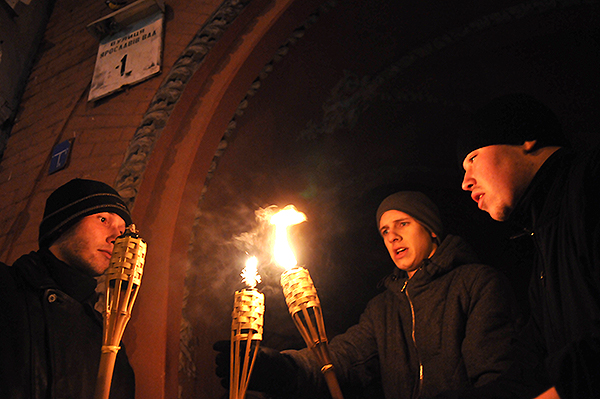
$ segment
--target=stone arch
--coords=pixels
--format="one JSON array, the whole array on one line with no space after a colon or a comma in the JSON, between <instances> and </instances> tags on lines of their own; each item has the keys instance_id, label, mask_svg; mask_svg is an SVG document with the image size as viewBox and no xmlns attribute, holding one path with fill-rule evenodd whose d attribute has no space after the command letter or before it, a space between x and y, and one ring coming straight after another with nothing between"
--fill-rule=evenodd
<instances>
[{"instance_id":1,"label":"stone arch","mask_svg":"<svg viewBox=\"0 0 600 399\"><path fill-rule=\"evenodd\" d=\"M231 126L232 120L256 78L277 53L279 49L321 4L322 0L304 1L289 0L280 2L260 1L227 1L216 11L175 64L154 97L130 145L114 185L133 208L133 214L149 247L143 291L136 303L136 311L125 335L129 355L136 371L138 397L151 398L178 397L178 383L180 326L183 280L187 264L186 252L197 207L216 152L223 137Z\"/></svg>"}]
</instances>

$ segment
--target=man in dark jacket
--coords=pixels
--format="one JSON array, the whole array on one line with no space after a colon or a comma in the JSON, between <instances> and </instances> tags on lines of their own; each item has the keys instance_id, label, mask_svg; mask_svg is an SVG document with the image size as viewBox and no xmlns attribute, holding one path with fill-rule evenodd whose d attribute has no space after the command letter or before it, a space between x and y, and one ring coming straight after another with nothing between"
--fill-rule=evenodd
<instances>
[{"instance_id":1,"label":"man in dark jacket","mask_svg":"<svg viewBox=\"0 0 600 399\"><path fill-rule=\"evenodd\" d=\"M377 209L377 223L387 249L396 267L393 273L385 279L386 290L370 301L357 324L331 340L329 348L336 374L346 396L377 381L381 384L384 397L390 399L414 399L436 394L444 390L477 386L493 380L511 365L508 354L515 327L516 313L506 279L493 268L479 264L465 242L459 237L444 234L437 207L420 192L399 192L386 198ZM295 397L316 398L328 391L318 364L308 349L279 352L267 349L258 356L249 388L280 395L290 394ZM218 375L227 378L228 352L224 351L217 359Z\"/></svg>"},{"instance_id":2,"label":"man in dark jacket","mask_svg":"<svg viewBox=\"0 0 600 399\"><path fill-rule=\"evenodd\" d=\"M556 116L540 102L528 96L519 94L500 97L476 113L459 142L459 156L465 170L462 188L470 192L474 201L495 220L512 222L520 228L522 233L533 241L536 252L530 290L531 318L519 341L519 362L505 375L481 392L462 393L460 397L531 397L572 399L597 398L600 394L600 268L600 148L593 148L579 155L569 149Z\"/></svg>"},{"instance_id":3,"label":"man in dark jacket","mask_svg":"<svg viewBox=\"0 0 600 399\"><path fill-rule=\"evenodd\" d=\"M106 184L94 180L74 179L54 191L47 200L43 219L39 228L39 250L20 257L11 267L0 262L0 294L2 298L0 310L0 397L4 399L51 399L56 398L93 399L99 365L103 333L102 316L93 308L97 300L95 279L108 268L115 240L132 221L126 205L116 191ZM134 399L134 375L123 348L118 352L110 399Z\"/></svg>"}]
</instances>

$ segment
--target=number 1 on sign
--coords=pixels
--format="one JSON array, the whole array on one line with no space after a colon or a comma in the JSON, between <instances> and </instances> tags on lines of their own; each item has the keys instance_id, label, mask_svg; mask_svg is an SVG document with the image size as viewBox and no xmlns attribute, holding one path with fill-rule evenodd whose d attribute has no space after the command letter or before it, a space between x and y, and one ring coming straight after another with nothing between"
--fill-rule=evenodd
<instances>
[{"instance_id":1,"label":"number 1 on sign","mask_svg":"<svg viewBox=\"0 0 600 399\"><path fill-rule=\"evenodd\" d=\"M121 58L120 63L121 61L120 70L120 75L123 76L126 74L125 71L127 58L127 54L126 54ZM129 74L128 72L127 74Z\"/></svg>"}]
</instances>

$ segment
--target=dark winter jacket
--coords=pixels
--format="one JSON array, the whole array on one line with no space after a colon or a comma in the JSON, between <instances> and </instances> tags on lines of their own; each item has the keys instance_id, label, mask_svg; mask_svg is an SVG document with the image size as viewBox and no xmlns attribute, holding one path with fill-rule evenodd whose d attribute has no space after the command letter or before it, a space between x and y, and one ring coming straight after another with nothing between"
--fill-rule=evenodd
<instances>
[{"instance_id":1,"label":"dark winter jacket","mask_svg":"<svg viewBox=\"0 0 600 399\"><path fill-rule=\"evenodd\" d=\"M358 324L330 341L330 349L336 373L343 389L350 393L357 386L367 386L374 379L380 379L386 399L403 399L426 397L447 389L456 389L480 385L492 380L506 370L510 363L508 353L515 330L516 309L507 279L492 267L472 263L476 260L465 243L457 236L447 236L432 258L424 260L420 269L408 281L404 272L397 270L385 280L387 290L370 301ZM300 367L302 377L299 385L307 397L313 394L307 387L317 387L326 391L319 371L308 351L285 351Z\"/></svg>"},{"instance_id":2,"label":"dark winter jacket","mask_svg":"<svg viewBox=\"0 0 600 399\"><path fill-rule=\"evenodd\" d=\"M522 347L535 350L529 353L546 364L549 387L554 385L562 399L571 399L597 398L600 394L600 190L600 147L580 155L562 148L549 158L538 172L511 216L511 221L522 226L534 242L536 254L530 289L530 300L532 317L523 336Z\"/></svg>"},{"instance_id":3,"label":"dark winter jacket","mask_svg":"<svg viewBox=\"0 0 600 399\"><path fill-rule=\"evenodd\" d=\"M103 331L101 315L94 309L96 280L61 262L46 249L20 257L12 267L0 262L0 294L2 298L0 310L0 398L7 399L93 399L100 357ZM117 357L110 399L134 399L134 375L122 347Z\"/></svg>"}]
</instances>

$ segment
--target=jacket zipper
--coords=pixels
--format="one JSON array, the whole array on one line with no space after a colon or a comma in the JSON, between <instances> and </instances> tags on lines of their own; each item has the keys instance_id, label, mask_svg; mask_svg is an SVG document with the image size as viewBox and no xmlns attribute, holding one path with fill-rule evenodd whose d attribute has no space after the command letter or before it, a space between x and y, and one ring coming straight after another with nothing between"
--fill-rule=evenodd
<instances>
[{"instance_id":1,"label":"jacket zipper","mask_svg":"<svg viewBox=\"0 0 600 399\"><path fill-rule=\"evenodd\" d=\"M423 365L420 359L419 352L416 341L415 334L415 328L416 324L415 315L413 304L407 289L408 280L406 280L402 289L406 296L410 306L412 319L412 334L411 332L414 347L416 352L419 365L419 381L414 393L413 398L419 398L422 390L424 377L423 369Z\"/></svg>"}]
</instances>

